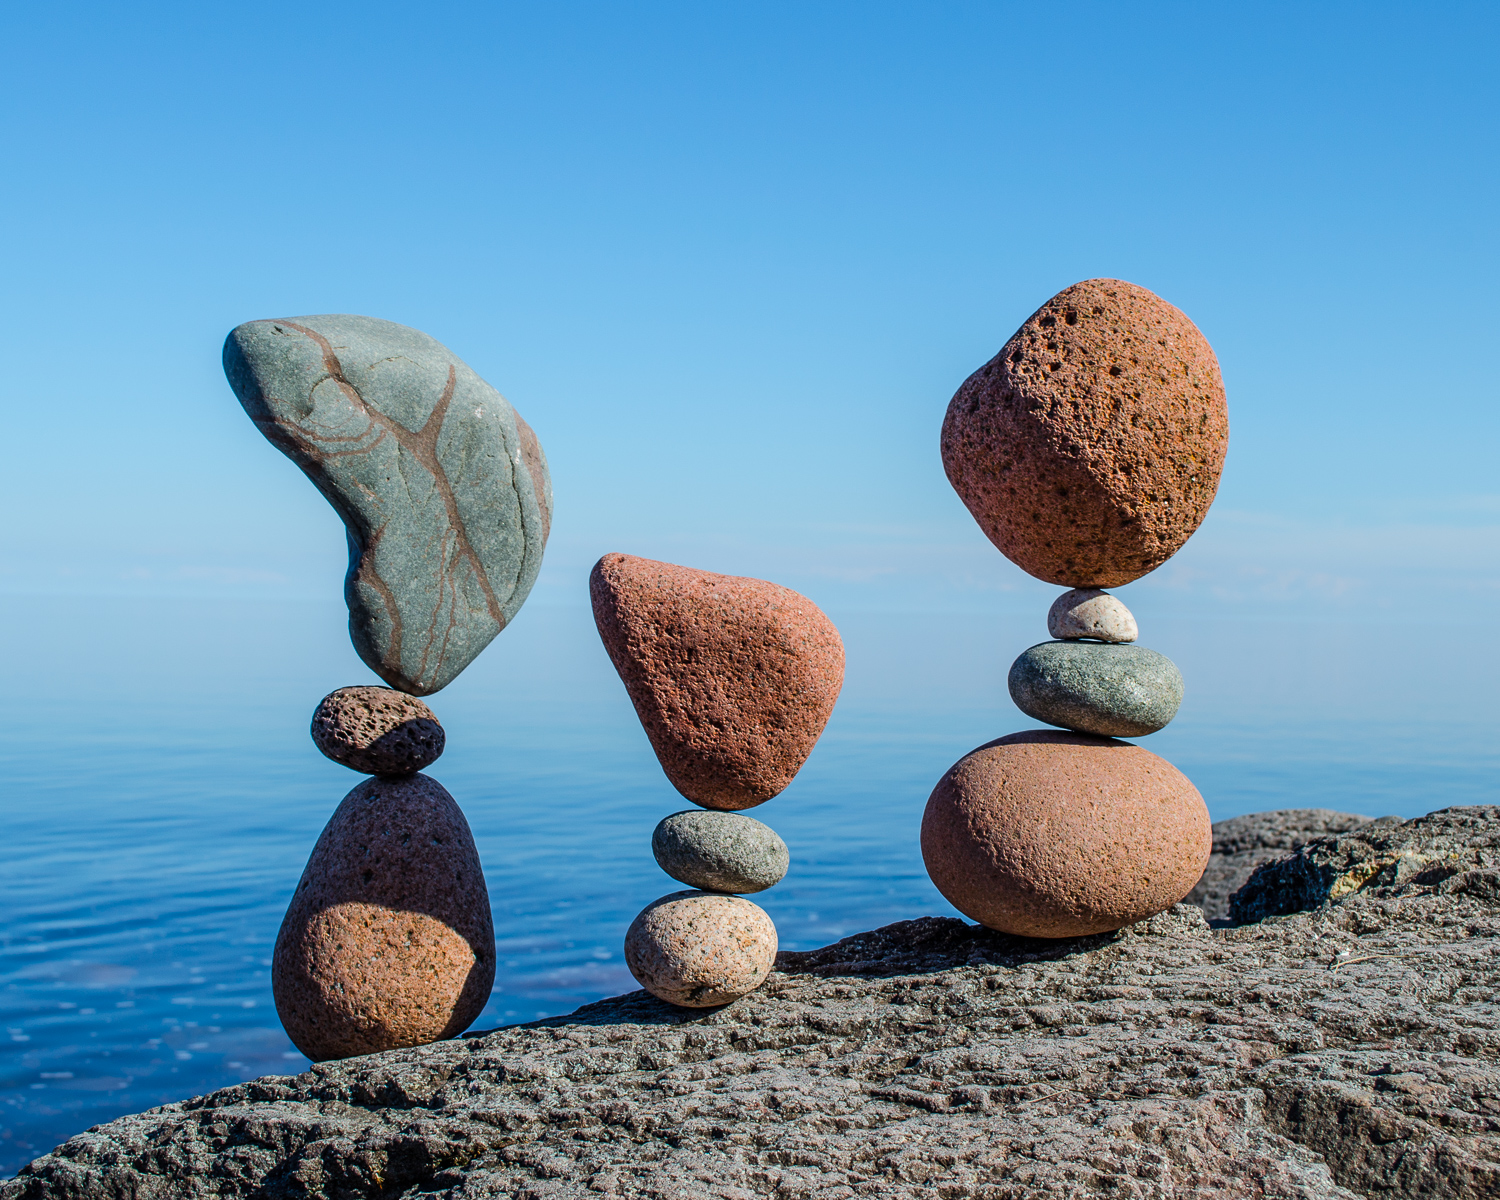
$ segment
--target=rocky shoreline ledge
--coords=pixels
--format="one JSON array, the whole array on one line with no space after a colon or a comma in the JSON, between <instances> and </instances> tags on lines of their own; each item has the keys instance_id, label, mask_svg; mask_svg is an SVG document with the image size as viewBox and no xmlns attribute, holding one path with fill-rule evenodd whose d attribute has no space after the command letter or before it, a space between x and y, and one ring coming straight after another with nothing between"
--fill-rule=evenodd
<instances>
[{"instance_id":1,"label":"rocky shoreline ledge","mask_svg":"<svg viewBox=\"0 0 1500 1200\"><path fill-rule=\"evenodd\" d=\"M1189 903L1118 933L1055 942L1002 936L948 917L901 922L809 953L783 953L762 988L723 1009L682 1011L636 991L554 1019L422 1047L320 1065L296 1077L269 1077L99 1126L74 1138L0 1186L0 1200L199 1197L725 1197L1198 1197L1494 1197L1500 1189L1500 806L1453 808L1407 823L1307 810L1243 817L1215 826L1215 858Z\"/></svg>"}]
</instances>

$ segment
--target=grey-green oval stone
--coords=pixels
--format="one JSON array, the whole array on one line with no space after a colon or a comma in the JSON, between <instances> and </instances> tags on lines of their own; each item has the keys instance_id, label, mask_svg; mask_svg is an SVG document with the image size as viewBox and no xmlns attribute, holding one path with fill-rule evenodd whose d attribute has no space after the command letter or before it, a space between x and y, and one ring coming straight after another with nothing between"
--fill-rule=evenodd
<instances>
[{"instance_id":1,"label":"grey-green oval stone","mask_svg":"<svg viewBox=\"0 0 1500 1200\"><path fill-rule=\"evenodd\" d=\"M652 836L652 850L659 865L670 876L697 889L728 893L755 893L771 887L783 878L789 865L789 849L775 831L757 820L733 812L694 809L670 815L659 823Z\"/></svg>"},{"instance_id":2,"label":"grey-green oval stone","mask_svg":"<svg viewBox=\"0 0 1500 1200\"><path fill-rule=\"evenodd\" d=\"M443 345L422 332L388 321L350 314L249 321L230 332L223 354L225 372L240 402L261 432L303 470L340 515L348 532L349 564L345 585L351 639L362 660L392 687L414 695L429 695L451 682L518 612L537 576L550 526L552 493L545 458L535 435L501 395Z\"/></svg>"},{"instance_id":3,"label":"grey-green oval stone","mask_svg":"<svg viewBox=\"0 0 1500 1200\"><path fill-rule=\"evenodd\" d=\"M1036 645L1023 652L1014 662L1008 676L1009 691L1018 708L1035 719L1078 732L1118 737L1138 737L1158 731L1174 718L1183 697L1183 680L1176 666L1166 656L1135 644L1100 644L1054 640Z\"/></svg>"}]
</instances>

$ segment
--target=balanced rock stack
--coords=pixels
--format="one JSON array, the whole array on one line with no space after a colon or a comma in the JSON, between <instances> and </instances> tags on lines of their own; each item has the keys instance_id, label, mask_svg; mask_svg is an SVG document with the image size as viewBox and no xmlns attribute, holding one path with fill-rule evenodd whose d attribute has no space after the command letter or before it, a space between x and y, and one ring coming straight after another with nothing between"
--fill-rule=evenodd
<instances>
[{"instance_id":1,"label":"balanced rock stack","mask_svg":"<svg viewBox=\"0 0 1500 1200\"><path fill-rule=\"evenodd\" d=\"M386 321L347 315L256 321L236 327L224 346L224 369L242 405L263 434L298 465L330 502L346 526L350 561L345 583L351 640L359 655L390 687L345 687L323 698L310 729L317 748L334 761L371 777L347 794L318 839L281 926L273 955L272 982L278 1014L297 1049L319 1061L421 1044L460 1033L483 1011L495 977L494 935L487 890L470 827L448 791L421 772L443 753L445 734L431 710L418 699L449 684L514 616L536 579L550 526L551 490L545 458L534 434L499 393L438 342L421 332Z\"/></svg>"},{"instance_id":2,"label":"balanced rock stack","mask_svg":"<svg viewBox=\"0 0 1500 1200\"><path fill-rule=\"evenodd\" d=\"M1026 715L1062 729L1013 734L980 747L951 767L930 796L922 824L923 857L935 885L960 911L990 928L1018 935L1058 938L1106 932L1145 918L1183 899L1201 877L1213 843L1207 809L1193 785L1170 763L1121 739L1151 734L1173 719L1183 696L1182 678L1170 659L1134 643L1139 631L1130 610L1105 590L1138 579L1175 553L1202 522L1217 489L1229 433L1219 365L1206 339L1184 314L1144 288L1099 278L1072 286L1048 301L952 398L942 431L942 455L948 478L985 533L1007 557L1036 577L1068 588L1048 612L1049 640L1021 653L1007 679L1013 700Z\"/></svg>"},{"instance_id":3,"label":"balanced rock stack","mask_svg":"<svg viewBox=\"0 0 1500 1200\"><path fill-rule=\"evenodd\" d=\"M705 1007L725 1004L757 988L774 964L778 936L769 915L741 895L762 891L782 880L790 861L786 845L771 828L740 813L779 794L792 781L823 731L842 685L844 658L838 631L817 607L796 592L761 580L723 575L612 553L595 564L589 584L597 628L669 781L699 809L674 813L660 822L653 835L652 850L663 871L691 888L658 898L638 915L627 932L624 950L630 972L649 992L675 1005Z\"/></svg>"}]
</instances>

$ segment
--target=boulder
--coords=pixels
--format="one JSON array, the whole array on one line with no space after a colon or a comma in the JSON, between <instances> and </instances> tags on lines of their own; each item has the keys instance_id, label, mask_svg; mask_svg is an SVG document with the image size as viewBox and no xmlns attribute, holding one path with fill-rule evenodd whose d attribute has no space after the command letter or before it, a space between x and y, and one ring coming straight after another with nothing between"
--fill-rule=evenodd
<instances>
[{"instance_id":1,"label":"boulder","mask_svg":"<svg viewBox=\"0 0 1500 1200\"><path fill-rule=\"evenodd\" d=\"M1228 440L1227 409L1219 365L1205 337L1182 312L1144 288L1118 280L1092 279L1065 289L1033 313L993 359L965 381L949 405L942 431L942 458L948 478L986 535L1010 559L1035 577L1071 588L1119 587L1158 567L1181 547L1202 521L1217 491Z\"/></svg>"},{"instance_id":2,"label":"boulder","mask_svg":"<svg viewBox=\"0 0 1500 1200\"><path fill-rule=\"evenodd\" d=\"M552 502L547 463L535 434L500 394L443 345L422 332L388 321L350 314L249 321L230 332L223 351L224 370L237 397L260 431L299 466L335 509L346 526L350 561L345 583L351 640L363 661L392 687L416 695L429 695L451 682L517 613L536 579L550 527Z\"/></svg>"},{"instance_id":3,"label":"boulder","mask_svg":"<svg viewBox=\"0 0 1500 1200\"><path fill-rule=\"evenodd\" d=\"M421 774L367 779L344 798L315 845L282 924L273 952L272 985L278 1014L292 1042L312 1060L326 1060L380 1052L456 1036L474 1021L488 1001L495 974L495 943L487 890L469 825L451 796L434 779Z\"/></svg>"},{"instance_id":4,"label":"boulder","mask_svg":"<svg viewBox=\"0 0 1500 1200\"><path fill-rule=\"evenodd\" d=\"M689 800L705 809L738 810L757 805L782 792L802 766L827 723L843 682L844 653L837 629L813 603L792 590L758 579L723 575L621 554L608 554L595 565L589 584L598 630L669 781Z\"/></svg>"},{"instance_id":5,"label":"boulder","mask_svg":"<svg viewBox=\"0 0 1500 1200\"><path fill-rule=\"evenodd\" d=\"M940 892L964 915L1000 932L1036 937L1073 937L1117 929L1148 917L1183 899L1201 877L1211 850L1210 820L1200 794L1175 766L1137 746L1107 738L1049 731L1017 733L979 747L950 768L929 797L921 828L921 847L927 871Z\"/></svg>"}]
</instances>

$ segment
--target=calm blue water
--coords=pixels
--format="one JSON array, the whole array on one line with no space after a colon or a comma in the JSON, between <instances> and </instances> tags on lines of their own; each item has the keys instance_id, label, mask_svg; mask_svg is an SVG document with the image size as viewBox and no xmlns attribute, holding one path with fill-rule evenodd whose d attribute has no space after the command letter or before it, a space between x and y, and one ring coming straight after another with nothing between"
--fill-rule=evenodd
<instances>
[{"instance_id":1,"label":"calm blue water","mask_svg":"<svg viewBox=\"0 0 1500 1200\"><path fill-rule=\"evenodd\" d=\"M278 602L0 597L7 682L0 703L0 1011L0 1176L92 1123L267 1073L297 1072L307 1065L279 1028L269 990L269 957L283 909L322 823L359 777L320 758L305 733L312 707L332 687L370 680L348 648L338 606ZM619 956L625 926L646 902L678 886L655 867L648 840L659 817L686 807L662 778L583 609L531 607L433 706L447 727L449 752L431 769L467 811L488 876L499 944L498 984L479 1027L551 1015L634 986ZM1190 690L1179 720L1145 744L1179 765L1200 786L1214 816L1301 805L1408 816L1451 804L1495 802L1500 765L1492 684L1500 656L1491 642L1461 646L1412 625L1349 627L1294 621L1214 624L1139 614L1148 643L1181 665ZM834 614L849 648L849 682L825 737L794 786L754 814L777 828L794 852L788 879L756 900L774 916L785 948L810 948L893 920L953 912L925 879L915 837L930 786L957 757L988 739L1029 725L1003 693L1009 659L1045 634L1035 618Z\"/></svg>"}]
</instances>

